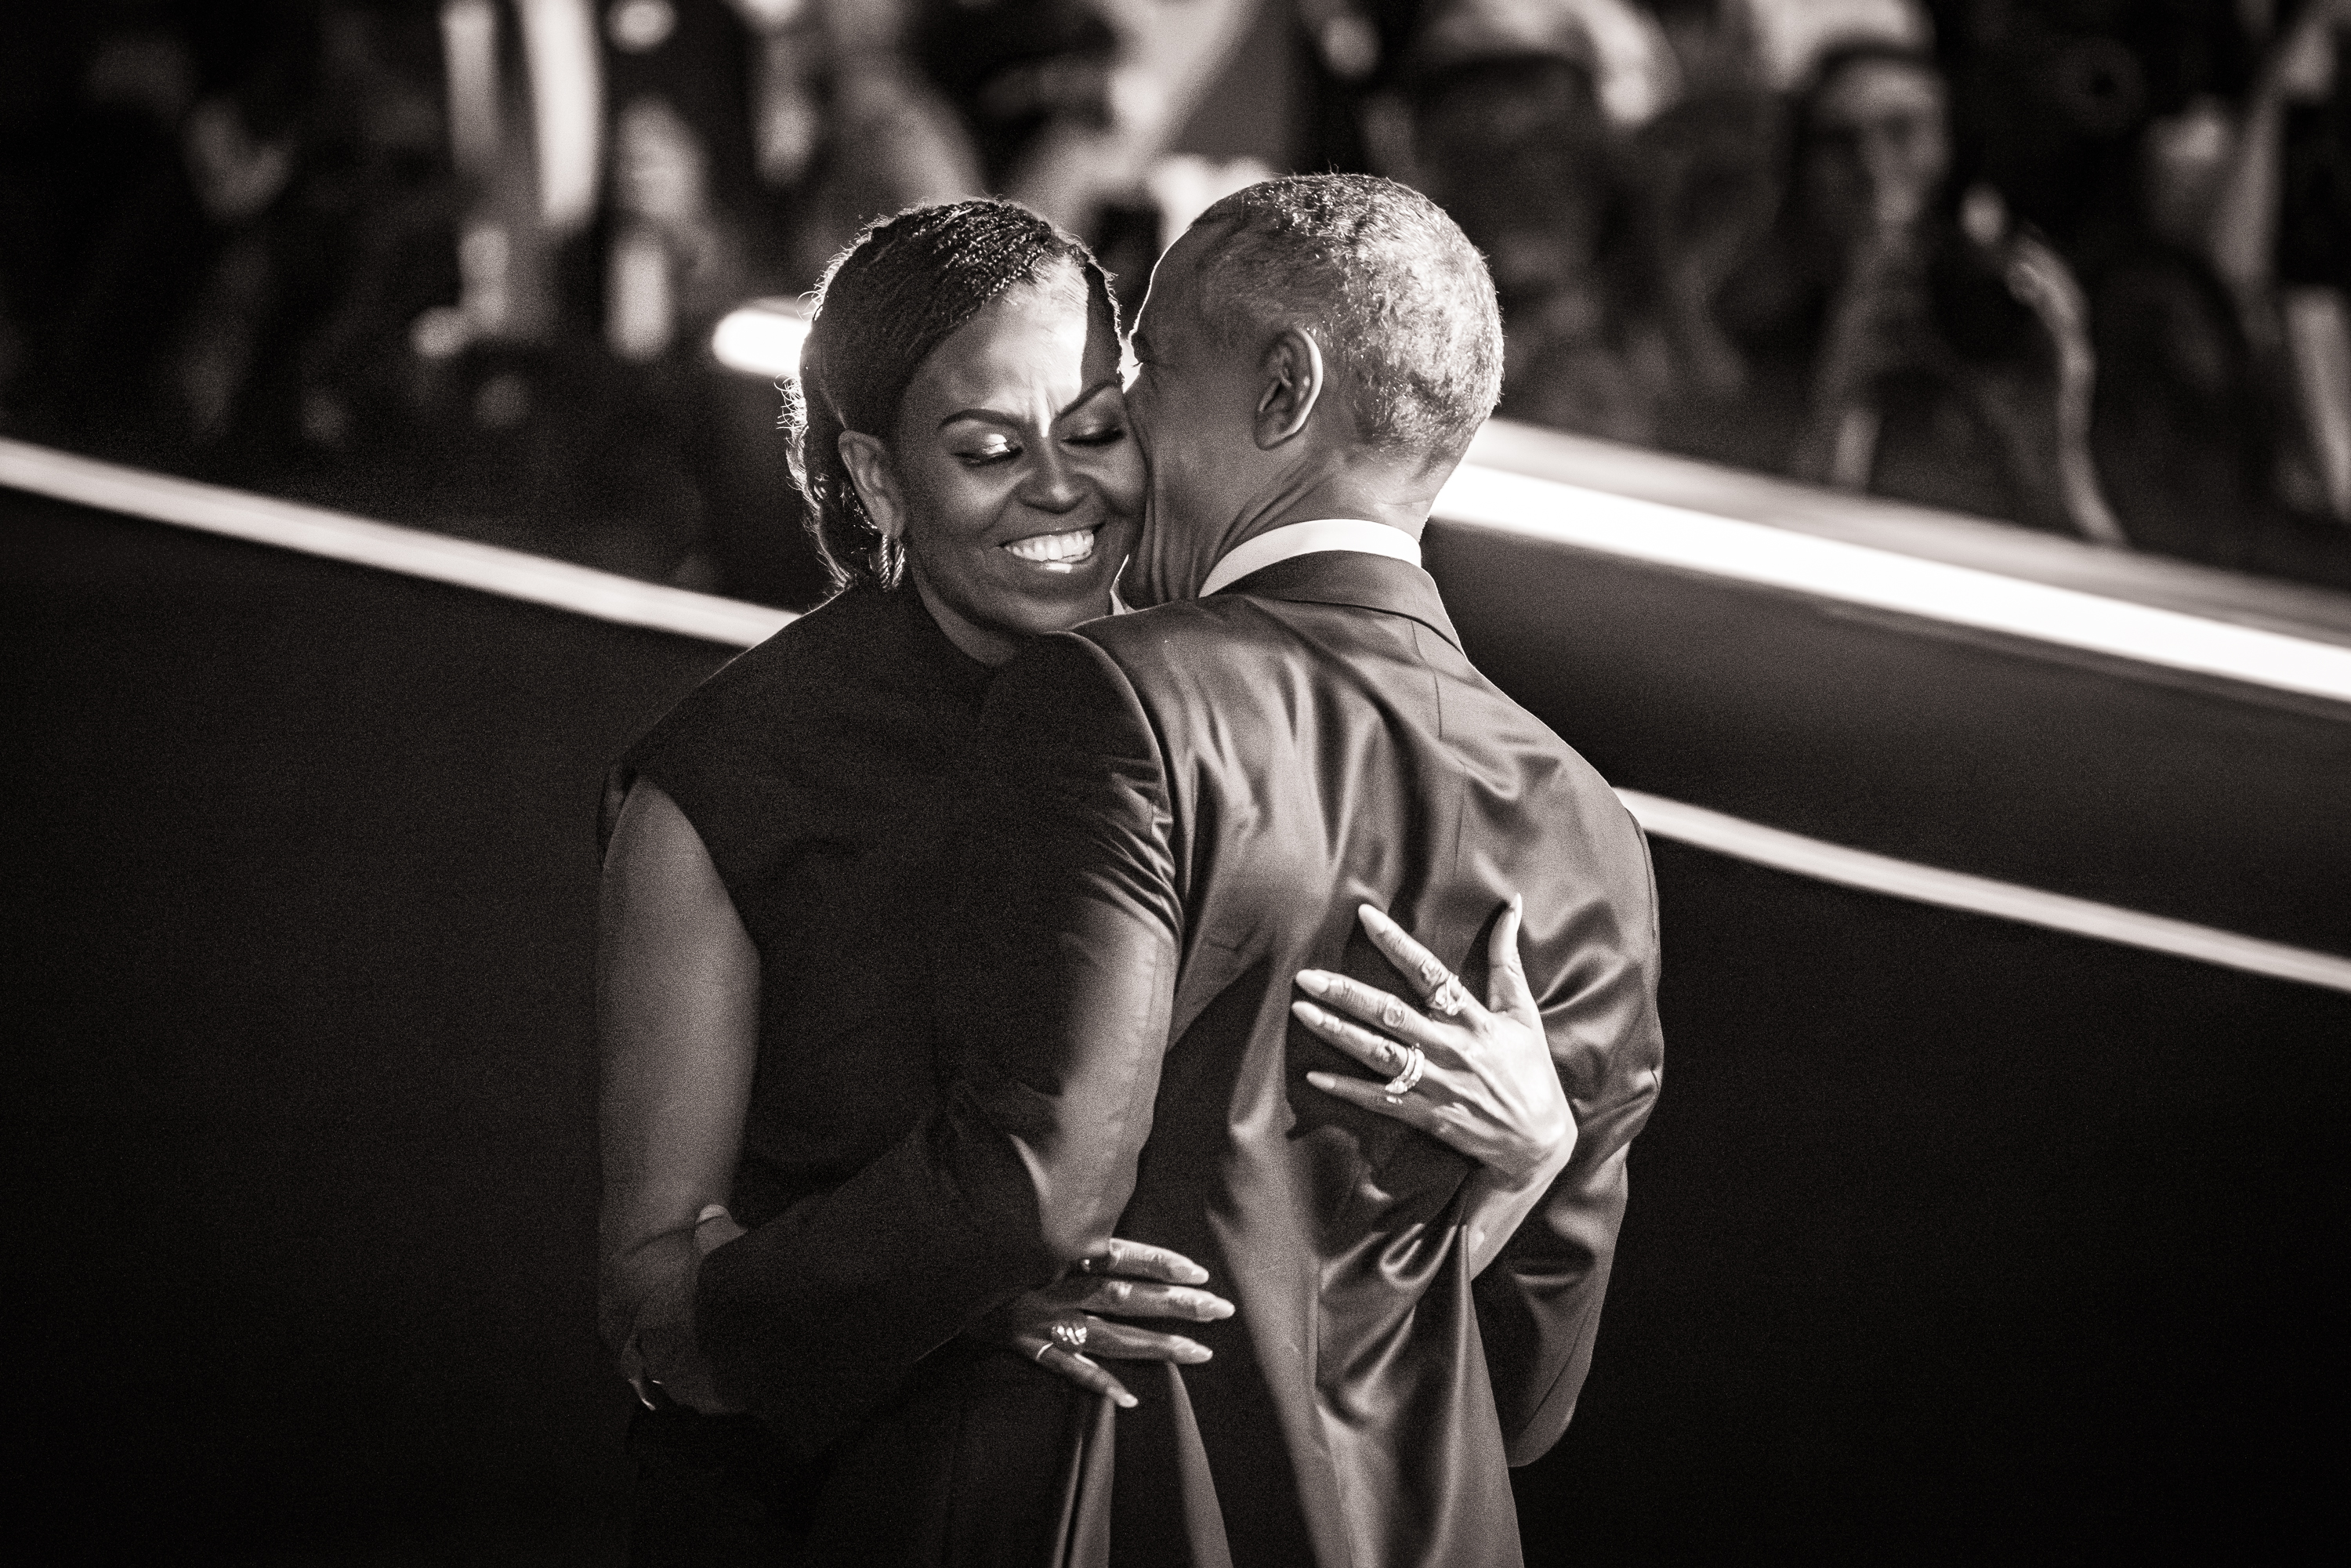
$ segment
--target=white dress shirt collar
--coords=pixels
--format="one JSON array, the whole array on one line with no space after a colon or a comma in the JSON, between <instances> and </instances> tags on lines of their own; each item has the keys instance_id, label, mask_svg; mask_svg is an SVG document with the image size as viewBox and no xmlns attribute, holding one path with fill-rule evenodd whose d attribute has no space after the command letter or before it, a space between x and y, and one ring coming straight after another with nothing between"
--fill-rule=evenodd
<instances>
[{"instance_id":1,"label":"white dress shirt collar","mask_svg":"<svg viewBox=\"0 0 2351 1568\"><path fill-rule=\"evenodd\" d=\"M1307 521L1280 527L1244 541L1218 560L1199 590L1202 598L1279 562L1306 554L1330 550L1352 550L1390 557L1417 566L1422 562L1418 542L1398 528L1367 520L1341 518Z\"/></svg>"}]
</instances>

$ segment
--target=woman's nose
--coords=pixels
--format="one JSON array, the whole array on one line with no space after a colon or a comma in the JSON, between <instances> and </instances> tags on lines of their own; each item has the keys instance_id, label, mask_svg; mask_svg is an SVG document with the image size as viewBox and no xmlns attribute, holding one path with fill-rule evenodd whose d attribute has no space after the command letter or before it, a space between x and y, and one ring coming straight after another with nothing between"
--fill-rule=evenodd
<instances>
[{"instance_id":1,"label":"woman's nose","mask_svg":"<svg viewBox=\"0 0 2351 1568\"><path fill-rule=\"evenodd\" d=\"M1050 446L1033 469L1019 496L1023 502L1039 509L1058 513L1073 509L1084 497L1085 483L1065 454Z\"/></svg>"}]
</instances>

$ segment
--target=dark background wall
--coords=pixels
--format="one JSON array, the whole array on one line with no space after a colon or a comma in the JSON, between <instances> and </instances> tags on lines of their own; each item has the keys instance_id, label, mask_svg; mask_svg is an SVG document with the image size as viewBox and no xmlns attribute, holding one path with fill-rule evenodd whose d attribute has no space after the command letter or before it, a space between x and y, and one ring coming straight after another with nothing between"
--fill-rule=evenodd
<instances>
[{"instance_id":1,"label":"dark background wall","mask_svg":"<svg viewBox=\"0 0 2351 1568\"><path fill-rule=\"evenodd\" d=\"M383 574L7 497L5 632L16 804L5 938L16 1031L5 1096L16 1254L6 1309L35 1419L14 1424L31 1496L72 1500L76 1531L170 1543L172 1559L346 1560L590 1563L609 1559L627 1476L618 1442L630 1396L605 1370L592 1323L594 1189L590 990L595 805L604 760L729 652Z\"/></svg>"},{"instance_id":2,"label":"dark background wall","mask_svg":"<svg viewBox=\"0 0 2351 1568\"><path fill-rule=\"evenodd\" d=\"M18 1371L10 1467L35 1519L63 1521L75 1561L614 1562L627 1478L617 1443L628 1400L594 1342L589 966L594 801L603 761L727 650L9 495L0 500L0 653L12 741L5 1105L11 1231L5 1325ZM1798 1551L1817 1558L2087 1557L2191 1549L2278 1557L2343 1542L2328 1471L2342 1432L2341 1309L2324 1284L2343 1219L2347 998L1831 888L1660 843L1670 1065L1663 1103L1635 1155L1635 1197L1593 1378L1569 1438L1519 1481L1532 1563L1650 1563ZM1478 654L1621 781L1861 843L1917 806L1984 779L2028 845L2062 842L2017 781L2032 773L1964 645L1866 644L1823 664L1794 638L1777 674L1720 629L1745 614L1656 585L1615 588L1567 558L1514 561L1439 535L1435 560ZM2246 789L2266 815L2256 869L2190 879L2314 940L2330 913L2295 889L2343 854L2341 830L2299 804L2341 756L2331 720L2187 692L2194 714L2079 669L2043 694L2073 718L2026 725L2061 783L2100 748L2060 741L2085 724L2246 736L2209 789ZM2236 850L2185 840L2228 802L2130 831L2116 767L2080 821L2117 822L2080 877L2165 887L2167 862L2222 865ZM1874 742L1859 688L1944 693ZM1915 847L1998 841L1998 817L1919 828ZM1632 653L1688 649L1673 605L1719 632L1709 659ZM1709 667L1721 674L1722 712L1692 695ZM2279 747L2310 770L2278 780Z\"/></svg>"}]
</instances>

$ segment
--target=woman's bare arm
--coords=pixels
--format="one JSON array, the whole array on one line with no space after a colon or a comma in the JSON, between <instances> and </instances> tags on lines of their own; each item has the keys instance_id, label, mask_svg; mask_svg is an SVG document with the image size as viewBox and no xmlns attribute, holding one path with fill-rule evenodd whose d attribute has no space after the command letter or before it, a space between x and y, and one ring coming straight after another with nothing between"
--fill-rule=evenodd
<instances>
[{"instance_id":1,"label":"woman's bare arm","mask_svg":"<svg viewBox=\"0 0 2351 1568\"><path fill-rule=\"evenodd\" d=\"M600 1094L604 1185L601 1233L600 1321L604 1339L642 1396L653 1382L672 1399L709 1413L729 1408L694 1339L694 1298L701 1257L743 1233L729 1216L697 1224L705 1211L726 1202L737 1165L758 1046L761 989L760 959L697 831L658 786L639 780L622 809L606 852L600 904L598 994L602 1070ZM1096 1352L1124 1359L1205 1362L1210 1353L1190 1339L1108 1321L1104 1315L1210 1321L1231 1315L1231 1303L1200 1288L1207 1271L1165 1249L1114 1241L1091 1274L1009 1302L976 1334L1036 1360L1044 1370L1125 1404L1133 1401L1113 1374L1044 1337L1052 1322L1087 1325Z\"/></svg>"},{"instance_id":2,"label":"woman's bare arm","mask_svg":"<svg viewBox=\"0 0 2351 1568\"><path fill-rule=\"evenodd\" d=\"M649 1378L679 1401L704 1409L724 1408L692 1339L694 1288L700 1255L694 1237L699 1215L728 1198L739 1151L758 1043L761 988L759 956L699 834L677 805L655 785L641 779L629 792L606 850L600 898L597 982L603 1195L600 1228L600 1327L632 1382Z\"/></svg>"}]
</instances>

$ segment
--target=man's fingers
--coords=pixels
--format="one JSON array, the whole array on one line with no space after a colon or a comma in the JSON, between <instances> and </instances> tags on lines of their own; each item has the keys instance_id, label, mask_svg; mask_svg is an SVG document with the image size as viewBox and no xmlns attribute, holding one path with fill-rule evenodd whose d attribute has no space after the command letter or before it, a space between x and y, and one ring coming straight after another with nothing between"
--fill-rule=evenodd
<instances>
[{"instance_id":1,"label":"man's fingers","mask_svg":"<svg viewBox=\"0 0 2351 1568\"><path fill-rule=\"evenodd\" d=\"M1196 1322L1217 1321L1233 1315L1233 1303L1204 1290L1124 1280L1101 1280L1089 1282L1083 1289L1061 1293L1071 1305L1082 1311L1134 1317L1177 1318Z\"/></svg>"},{"instance_id":2,"label":"man's fingers","mask_svg":"<svg viewBox=\"0 0 2351 1568\"><path fill-rule=\"evenodd\" d=\"M1523 916L1523 897L1514 893L1502 916L1497 921L1489 940L1489 1011L1535 1021L1540 1028L1540 1013L1525 975L1520 940Z\"/></svg>"},{"instance_id":3,"label":"man's fingers","mask_svg":"<svg viewBox=\"0 0 2351 1568\"><path fill-rule=\"evenodd\" d=\"M1109 1397L1121 1408L1134 1408L1139 1402L1116 1377L1083 1354L1070 1352L1038 1335L1021 1335L1014 1341L1014 1348L1043 1369L1089 1391Z\"/></svg>"}]
</instances>

